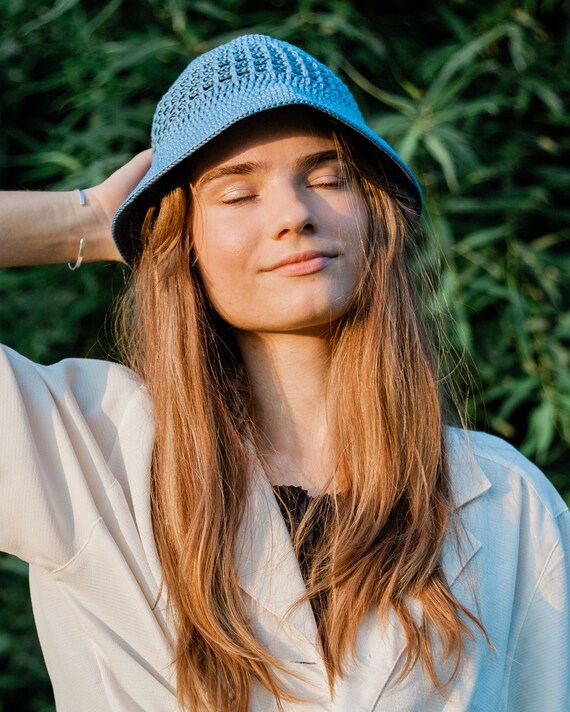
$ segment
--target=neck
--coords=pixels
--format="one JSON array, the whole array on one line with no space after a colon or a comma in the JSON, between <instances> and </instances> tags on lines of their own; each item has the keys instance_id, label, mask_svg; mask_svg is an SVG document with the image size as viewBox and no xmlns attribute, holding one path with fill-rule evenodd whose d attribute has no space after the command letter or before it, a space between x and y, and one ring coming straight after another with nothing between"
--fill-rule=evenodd
<instances>
[{"instance_id":1,"label":"neck","mask_svg":"<svg viewBox=\"0 0 570 712\"><path fill-rule=\"evenodd\" d=\"M330 484L332 449L328 424L327 386L330 360L330 343L328 335L289 333L277 334L238 332L238 340L253 393L254 409L253 415L258 434L258 446L262 460L267 467L270 481L274 484L297 484L315 494L326 490Z\"/></svg>"}]
</instances>

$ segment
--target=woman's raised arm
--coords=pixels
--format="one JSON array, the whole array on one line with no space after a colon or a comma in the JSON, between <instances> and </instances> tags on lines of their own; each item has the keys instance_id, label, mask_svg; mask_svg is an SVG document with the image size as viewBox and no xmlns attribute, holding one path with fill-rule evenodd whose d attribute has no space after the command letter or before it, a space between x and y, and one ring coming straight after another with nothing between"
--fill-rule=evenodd
<instances>
[{"instance_id":1,"label":"woman's raised arm","mask_svg":"<svg viewBox=\"0 0 570 712\"><path fill-rule=\"evenodd\" d=\"M0 192L0 267L66 263L75 263L78 256L80 240L83 236L85 241L83 261L122 261L121 257L112 239L110 228L112 219L117 209L148 170L151 160L150 149L138 154L98 186L84 190L85 204L81 206L78 191L40 191L36 192L12 191Z\"/></svg>"}]
</instances>

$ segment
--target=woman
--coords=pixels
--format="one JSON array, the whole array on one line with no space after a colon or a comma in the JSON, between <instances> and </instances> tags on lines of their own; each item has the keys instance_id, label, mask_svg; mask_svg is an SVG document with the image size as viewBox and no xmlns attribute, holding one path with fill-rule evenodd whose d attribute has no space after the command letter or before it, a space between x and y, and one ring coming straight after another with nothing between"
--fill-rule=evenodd
<instances>
[{"instance_id":1,"label":"woman","mask_svg":"<svg viewBox=\"0 0 570 712\"><path fill-rule=\"evenodd\" d=\"M346 87L332 73L298 48L264 36L245 36L195 59L162 99L154 117L152 166L146 153L86 194L86 207L73 194L5 196L6 244L16 251L12 262L74 261L80 234L86 259L123 259L133 267L133 284L123 312L129 369L101 362L74 359L49 367L36 366L6 348L2 354L2 429L7 443L0 461L3 547L29 561L34 611L59 709L66 710L486 710L565 711L568 698L568 509L542 474L502 440L445 426L436 360L420 318L408 265L422 198L415 178L391 148L367 128ZM32 226L50 204L39 238L32 238ZM110 218L126 195L113 220L114 248L107 233Z\"/></svg>"}]
</instances>

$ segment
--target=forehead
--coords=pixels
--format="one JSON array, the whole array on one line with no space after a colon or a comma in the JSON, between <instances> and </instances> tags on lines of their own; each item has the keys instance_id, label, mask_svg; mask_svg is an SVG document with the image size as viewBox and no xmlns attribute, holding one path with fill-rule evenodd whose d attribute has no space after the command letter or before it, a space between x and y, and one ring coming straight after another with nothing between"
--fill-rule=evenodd
<instances>
[{"instance_id":1,"label":"forehead","mask_svg":"<svg viewBox=\"0 0 570 712\"><path fill-rule=\"evenodd\" d=\"M205 172L253 149L262 147L266 149L281 139L294 137L313 138L323 147L332 144L332 136L334 131L333 122L320 112L304 107L292 106L264 112L240 121L215 138L195 154L191 166L191 179L196 180Z\"/></svg>"}]
</instances>

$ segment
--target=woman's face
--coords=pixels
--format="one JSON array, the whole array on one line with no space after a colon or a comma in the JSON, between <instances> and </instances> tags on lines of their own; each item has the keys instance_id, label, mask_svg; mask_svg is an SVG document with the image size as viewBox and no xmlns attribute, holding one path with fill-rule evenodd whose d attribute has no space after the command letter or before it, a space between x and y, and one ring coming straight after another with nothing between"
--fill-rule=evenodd
<instances>
[{"instance_id":1,"label":"woman's face","mask_svg":"<svg viewBox=\"0 0 570 712\"><path fill-rule=\"evenodd\" d=\"M240 124L220 137L208 147L207 157L196 167L192 182L195 202L193 232L195 257L210 300L220 317L240 330L263 332L321 331L344 314L351 301L364 266L369 213L357 185L342 177L334 141L323 129L307 124L311 113L297 110L271 112Z\"/></svg>"}]
</instances>

